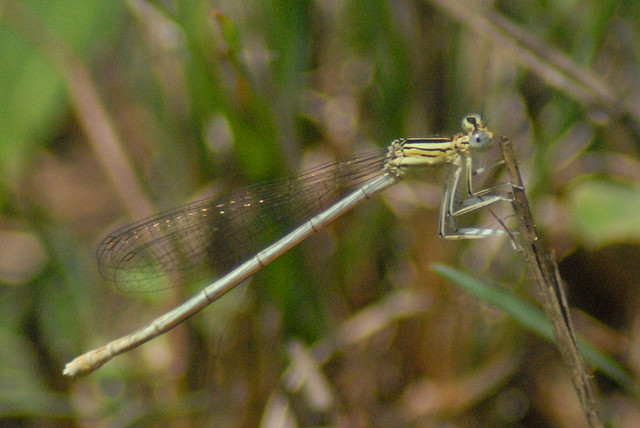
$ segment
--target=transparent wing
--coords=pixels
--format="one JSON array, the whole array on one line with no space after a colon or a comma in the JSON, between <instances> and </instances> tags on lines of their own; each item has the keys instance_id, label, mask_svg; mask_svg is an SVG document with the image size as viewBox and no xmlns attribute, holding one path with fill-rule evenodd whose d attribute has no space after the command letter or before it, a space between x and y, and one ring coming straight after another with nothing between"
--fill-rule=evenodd
<instances>
[{"instance_id":1,"label":"transparent wing","mask_svg":"<svg viewBox=\"0 0 640 428\"><path fill-rule=\"evenodd\" d=\"M384 150L337 163L327 164L308 171L294 178L276 180L247 187L222 198L205 199L164 212L116 231L104 239L96 252L101 275L127 291L149 291L170 287L177 282L215 276L227 271L254 255L266 245L278 239L374 177L383 173L387 154Z\"/></svg>"}]
</instances>

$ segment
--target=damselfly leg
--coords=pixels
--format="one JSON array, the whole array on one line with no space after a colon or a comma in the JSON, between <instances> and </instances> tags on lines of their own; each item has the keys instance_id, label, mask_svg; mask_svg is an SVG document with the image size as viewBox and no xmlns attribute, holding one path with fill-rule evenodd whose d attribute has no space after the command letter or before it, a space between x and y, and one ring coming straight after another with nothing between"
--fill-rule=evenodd
<instances>
[{"instance_id":1,"label":"damselfly leg","mask_svg":"<svg viewBox=\"0 0 640 428\"><path fill-rule=\"evenodd\" d=\"M457 219L464 215L501 202L512 202L512 197L507 194L500 194L501 190L510 188L510 183L504 183L475 190L473 182L476 176L483 175L503 165L504 161L500 160L493 162L487 166L474 168L473 159L470 153L464 152L459 158L450 174L446 184L440 207L439 232L440 236L446 239L478 239L491 236L504 235L508 233L502 228L459 227Z\"/></svg>"}]
</instances>

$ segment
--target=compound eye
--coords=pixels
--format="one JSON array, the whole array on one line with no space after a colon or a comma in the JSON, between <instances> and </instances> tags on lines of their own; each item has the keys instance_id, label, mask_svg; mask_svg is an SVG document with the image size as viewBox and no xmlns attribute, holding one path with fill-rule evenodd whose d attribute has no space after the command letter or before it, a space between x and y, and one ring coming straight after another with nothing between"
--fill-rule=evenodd
<instances>
[{"instance_id":1,"label":"compound eye","mask_svg":"<svg viewBox=\"0 0 640 428\"><path fill-rule=\"evenodd\" d=\"M484 130L474 130L469 137L469 143L472 149L484 149L490 146L492 142L492 138L488 132Z\"/></svg>"},{"instance_id":2,"label":"compound eye","mask_svg":"<svg viewBox=\"0 0 640 428\"><path fill-rule=\"evenodd\" d=\"M463 119L462 124L463 129L468 133L470 133L477 129L481 126L482 122L481 116L477 114L470 114Z\"/></svg>"}]
</instances>

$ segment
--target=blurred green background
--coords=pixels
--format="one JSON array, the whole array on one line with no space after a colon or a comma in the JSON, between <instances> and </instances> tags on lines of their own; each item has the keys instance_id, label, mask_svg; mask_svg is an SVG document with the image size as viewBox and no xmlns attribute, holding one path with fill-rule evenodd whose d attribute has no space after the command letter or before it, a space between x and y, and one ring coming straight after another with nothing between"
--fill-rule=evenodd
<instances>
[{"instance_id":1,"label":"blurred green background","mask_svg":"<svg viewBox=\"0 0 640 428\"><path fill-rule=\"evenodd\" d=\"M496 134L510 136L516 147L539 230L559 258L578 332L624 369L625 387L591 365L603 415L616 427L633 427L640 418L638 398L632 387L640 369L640 44L640 3L605 1L315 1L67 1L0 1L0 426L381 426L582 426L586 423L554 347L495 308L432 271L434 263L450 265L522 299L536 303L524 263L506 239L448 242L436 236L441 182L407 181L355 210L174 331L113 360L89 376L73 380L61 376L63 365L74 357L140 327L190 296L197 288L188 286L154 293L126 294L99 277L94 257L96 245L111 229L162 210L229 189L296 173L313 165L384 147L397 137L455 133L464 114L479 111Z\"/></svg>"}]
</instances>

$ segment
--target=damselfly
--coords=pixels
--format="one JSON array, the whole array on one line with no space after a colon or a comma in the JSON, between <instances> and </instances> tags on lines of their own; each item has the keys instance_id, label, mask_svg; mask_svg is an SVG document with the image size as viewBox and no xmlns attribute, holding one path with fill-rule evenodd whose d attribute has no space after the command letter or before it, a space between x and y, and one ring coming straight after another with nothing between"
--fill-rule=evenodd
<instances>
[{"instance_id":1,"label":"damselfly","mask_svg":"<svg viewBox=\"0 0 640 428\"><path fill-rule=\"evenodd\" d=\"M386 150L319 167L294 178L274 181L245 188L230 198L223 201L213 199L196 202L158 215L115 232L104 240L98 249L98 260L102 275L129 291L146 290L146 284L177 272L191 271L209 265L225 269L227 273L187 301L140 330L87 353L67 364L63 373L70 376L88 373L95 370L115 356L134 348L168 331L205 307L274 260L357 205L398 182L408 170L449 164L453 166L442 197L439 222L439 234L446 239L473 239L506 234L502 229L458 227L456 221L459 216L510 198L496 191L500 186L474 190L473 152L485 151L492 146L492 136L479 115L473 114L464 118L462 125L465 132L449 137L411 138L395 140ZM262 248L256 234L275 238L271 245ZM279 224L293 225L290 230L280 231Z\"/></svg>"}]
</instances>

